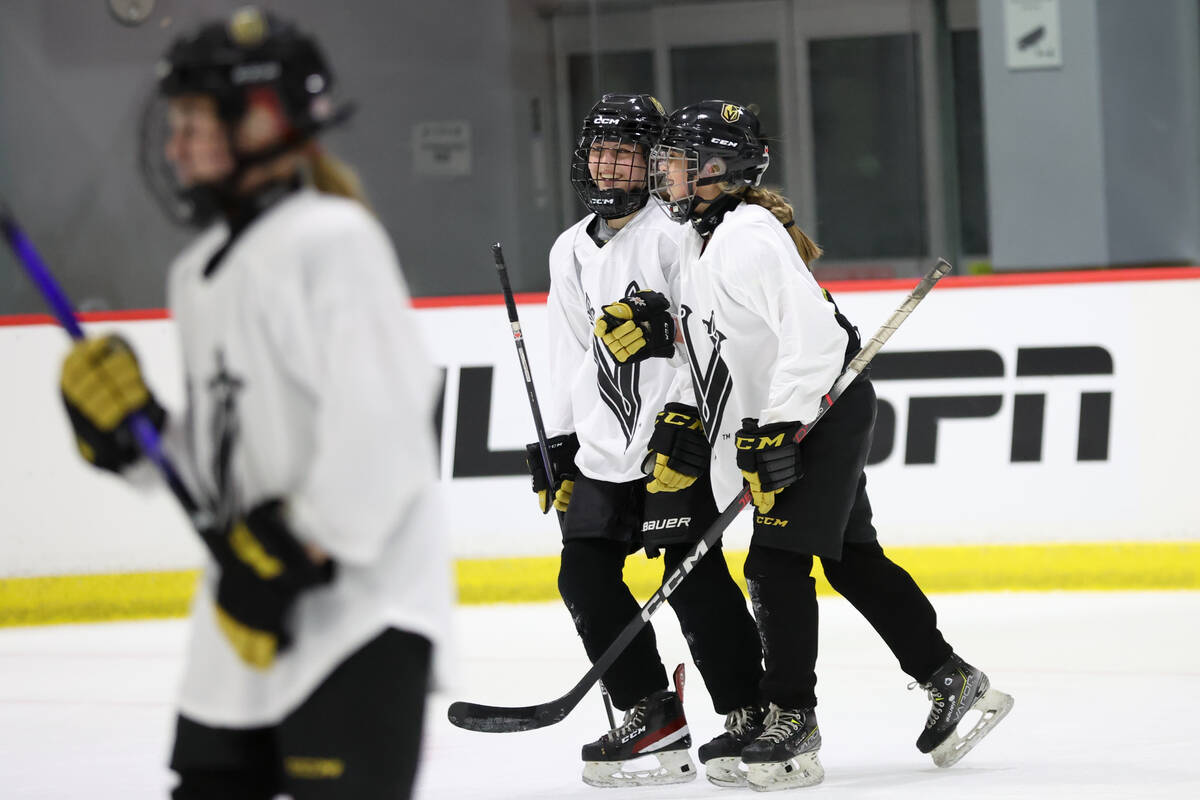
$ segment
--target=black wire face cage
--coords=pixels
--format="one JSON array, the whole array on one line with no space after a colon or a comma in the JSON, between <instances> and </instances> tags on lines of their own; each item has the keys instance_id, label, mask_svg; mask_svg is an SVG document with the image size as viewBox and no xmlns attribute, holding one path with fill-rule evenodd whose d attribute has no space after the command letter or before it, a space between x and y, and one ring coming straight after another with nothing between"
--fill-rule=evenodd
<instances>
[{"instance_id":1,"label":"black wire face cage","mask_svg":"<svg viewBox=\"0 0 1200 800\"><path fill-rule=\"evenodd\" d=\"M189 225L202 224L204 215L189 196L189 191L179 181L175 171L166 158L166 145L170 134L167 113L167 99L154 89L144 104L139 134L139 165L142 176L152 195L169 219L179 224Z\"/></svg>"},{"instance_id":2,"label":"black wire face cage","mask_svg":"<svg viewBox=\"0 0 1200 800\"><path fill-rule=\"evenodd\" d=\"M694 149L660 144L652 148L650 160L649 191L672 220L678 223L687 221L695 204L699 169L699 155Z\"/></svg>"},{"instance_id":3,"label":"black wire face cage","mask_svg":"<svg viewBox=\"0 0 1200 800\"><path fill-rule=\"evenodd\" d=\"M711 141L713 137L693 133L680 136L666 136L663 143L653 147L650 162L650 193L662 204L665 211L674 221L682 223L691 217L698 201L696 191L698 187L716 184L758 186L769 164L769 151L765 145L747 148L747 153L736 149L721 149L696 144L696 140Z\"/></svg>"},{"instance_id":4,"label":"black wire face cage","mask_svg":"<svg viewBox=\"0 0 1200 800\"><path fill-rule=\"evenodd\" d=\"M641 209L647 202L649 195L647 179L649 150L638 138L616 135L590 135L584 134L573 154L570 173L571 182L581 200L588 209L603 219L616 219L627 216Z\"/></svg>"}]
</instances>

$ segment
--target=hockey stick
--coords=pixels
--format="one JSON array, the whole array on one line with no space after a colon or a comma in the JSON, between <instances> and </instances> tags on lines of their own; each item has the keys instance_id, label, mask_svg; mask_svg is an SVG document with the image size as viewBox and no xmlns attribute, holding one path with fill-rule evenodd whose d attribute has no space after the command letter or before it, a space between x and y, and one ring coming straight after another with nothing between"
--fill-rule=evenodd
<instances>
[{"instance_id":1,"label":"hockey stick","mask_svg":"<svg viewBox=\"0 0 1200 800\"><path fill-rule=\"evenodd\" d=\"M523 334L500 243L498 242L491 246L501 285L524 382L535 426L537 439L548 484L546 509L542 510L544 514L548 513L553 504L554 479L548 449L547 440L523 338Z\"/></svg>"},{"instance_id":2,"label":"hockey stick","mask_svg":"<svg viewBox=\"0 0 1200 800\"><path fill-rule=\"evenodd\" d=\"M491 246L507 309L533 419L548 486L547 506L543 513L548 513L553 503L553 473L548 452L547 439L525 348L522 330L502 251L501 244L497 242ZM611 701L606 689L601 682L601 691L606 713L612 729L616 727Z\"/></svg>"},{"instance_id":3,"label":"hockey stick","mask_svg":"<svg viewBox=\"0 0 1200 800\"><path fill-rule=\"evenodd\" d=\"M19 262L45 301L51 312L61 326L74 340L82 340L85 336L70 302L30 240L18 224L6 204L0 201L0 229ZM212 526L213 515L197 503L163 450L159 433L143 413L135 413L128 419L136 442L143 455L155 465L194 526L204 539L208 537L204 532Z\"/></svg>"},{"instance_id":4,"label":"hockey stick","mask_svg":"<svg viewBox=\"0 0 1200 800\"><path fill-rule=\"evenodd\" d=\"M713 523L675 569L665 577L663 583L575 686L564 696L543 704L521 707L501 707L455 701L448 709L449 720L458 727L481 732L511 732L537 729L559 722L575 707L590 688L610 667L649 621L651 617L710 549L714 547L740 511L751 502L751 490L745 487ZM940 279L953 268L946 260L940 258L897 309L860 350L843 371L830 390L822 399L814 419L797 431L793 441L800 442L867 366L887 340Z\"/></svg>"}]
</instances>

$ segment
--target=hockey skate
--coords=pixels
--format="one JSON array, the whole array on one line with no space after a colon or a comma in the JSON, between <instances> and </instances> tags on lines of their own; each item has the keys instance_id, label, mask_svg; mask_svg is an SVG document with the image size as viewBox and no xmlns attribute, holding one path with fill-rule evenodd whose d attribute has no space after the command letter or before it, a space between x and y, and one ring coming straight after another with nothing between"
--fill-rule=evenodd
<instances>
[{"instance_id":1,"label":"hockey skate","mask_svg":"<svg viewBox=\"0 0 1200 800\"><path fill-rule=\"evenodd\" d=\"M704 764L707 779L715 785L722 787L742 787L747 785L746 773L741 764L742 750L763 732L766 710L758 706L747 706L733 711L726 716L724 732L699 748L699 761Z\"/></svg>"},{"instance_id":2,"label":"hockey skate","mask_svg":"<svg viewBox=\"0 0 1200 800\"><path fill-rule=\"evenodd\" d=\"M952 654L950 659L934 673L929 682L924 684L912 683L909 688L921 686L933 704L924 729L915 744L922 753L929 753L938 767L949 767L956 763L999 723L1012 708L1014 701L1011 696L991 688L987 676L980 670L964 662L959 656ZM965 735L960 736L956 728L970 710L981 711L981 716Z\"/></svg>"},{"instance_id":3,"label":"hockey skate","mask_svg":"<svg viewBox=\"0 0 1200 800\"><path fill-rule=\"evenodd\" d=\"M771 791L809 786L820 783L824 777L824 771L818 757L821 740L814 709L782 709L772 703L764 722L765 730L742 751L742 759L747 767L747 782L754 791Z\"/></svg>"},{"instance_id":4,"label":"hockey skate","mask_svg":"<svg viewBox=\"0 0 1200 800\"><path fill-rule=\"evenodd\" d=\"M644 698L626 712L622 724L582 748L582 757L584 762L583 781L591 786L608 787L659 785L687 782L696 778L696 770L688 751L691 740L682 704L684 675L684 668L682 664L675 669L675 690L665 689ZM629 763L646 757L646 764ZM658 760L656 767L648 761L651 756Z\"/></svg>"}]
</instances>

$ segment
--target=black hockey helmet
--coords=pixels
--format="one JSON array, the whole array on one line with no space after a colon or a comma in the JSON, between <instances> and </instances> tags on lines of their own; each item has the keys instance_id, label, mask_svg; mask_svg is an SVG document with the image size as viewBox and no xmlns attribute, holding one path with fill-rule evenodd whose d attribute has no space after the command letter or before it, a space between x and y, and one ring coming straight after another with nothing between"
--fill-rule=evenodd
<instances>
[{"instance_id":1,"label":"black hockey helmet","mask_svg":"<svg viewBox=\"0 0 1200 800\"><path fill-rule=\"evenodd\" d=\"M306 136L345 119L350 111L349 107L335 108L330 95L334 77L315 39L271 13L249 5L236 11L228 19L209 23L193 33L176 39L157 68L159 93L168 97L189 94L205 94L215 97L221 118L231 123L239 121L246 109L249 92L256 89L267 89L276 92L287 119L299 136Z\"/></svg>"},{"instance_id":2,"label":"black hockey helmet","mask_svg":"<svg viewBox=\"0 0 1200 800\"><path fill-rule=\"evenodd\" d=\"M170 216L181 222L206 223L212 215L213 193L228 190L227 186L180 187L163 153L167 138L165 100L194 93L213 97L219 117L225 123L237 170L227 183L235 182L246 168L274 158L312 138L317 133L347 120L354 111L352 104L336 105L331 94L335 78L316 40L280 17L249 5L233 12L227 19L216 20L176 39L156 67L157 91L147 105L142 121L141 164L145 179ZM283 141L257 153L241 153L233 145L233 132L249 107L251 96L264 91L275 98L289 128Z\"/></svg>"},{"instance_id":3,"label":"black hockey helmet","mask_svg":"<svg viewBox=\"0 0 1200 800\"><path fill-rule=\"evenodd\" d=\"M683 222L693 216L697 187L706 185L757 186L769 164L769 150L762 136L758 117L743 105L719 100L708 100L678 109L670 115L659 143L654 147L651 161L650 190L662 202L667 213L677 222ZM671 163L684 165L686 184L680 197L672 198L670 188Z\"/></svg>"},{"instance_id":4,"label":"black hockey helmet","mask_svg":"<svg viewBox=\"0 0 1200 800\"><path fill-rule=\"evenodd\" d=\"M651 149L658 141L666 121L664 109L657 99L647 94L606 94L590 110L583 123L571 163L570 180L579 197L588 209L605 219L616 219L633 213L645 206L649 196L646 172ZM593 168L599 169L602 151L606 149L618 150L630 144L643 161L643 166L634 165L624 188L600 188L593 177Z\"/></svg>"}]
</instances>

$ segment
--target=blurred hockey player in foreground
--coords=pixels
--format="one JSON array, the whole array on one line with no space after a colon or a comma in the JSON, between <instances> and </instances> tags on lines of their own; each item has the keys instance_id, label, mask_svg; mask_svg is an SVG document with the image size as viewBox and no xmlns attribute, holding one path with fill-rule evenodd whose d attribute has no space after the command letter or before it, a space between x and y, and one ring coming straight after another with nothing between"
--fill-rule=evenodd
<instances>
[{"instance_id":1,"label":"blurred hockey player in foreground","mask_svg":"<svg viewBox=\"0 0 1200 800\"><path fill-rule=\"evenodd\" d=\"M553 474L547 479L536 443L529 446L528 461L544 512L552 505L561 515L563 543L558 587L591 660L595 661L640 608L621 575L627 555L641 548L664 552L664 571L671 572L717 515L708 480L709 449L690 395L690 377L683 359L617 360L596 336L619 337L630 316L630 305L597 307L602 298L634 296L630 303L666 310L676 306L679 229L648 201L647 160L666 120L660 105L649 95L607 94L590 111L584 121L571 166L571 182L590 213L559 236L550 254L551 287L547 306L551 347L547 426ZM658 653L653 628L647 625L603 677L614 704L626 712L623 723L583 748L584 781L595 786L648 785L689 781L697 775L689 751L691 741L683 708L682 666L676 672L673 691ZM757 684L762 673L760 642L744 597L729 573L719 544L669 597L717 712L736 720L759 716ZM736 766L745 730L735 727L699 749L710 780L721 785L745 784ZM674 354L674 325L659 330L647 354ZM658 763L625 765L642 756L652 756Z\"/></svg>"},{"instance_id":2,"label":"blurred hockey player in foreground","mask_svg":"<svg viewBox=\"0 0 1200 800\"><path fill-rule=\"evenodd\" d=\"M96 466L136 478L140 463L126 419L135 411L150 416L212 517L209 560L197 590L171 766L179 776L174 798L407 798L414 780L432 658L449 618L450 566L430 493L435 459L430 421L435 386L394 252L385 231L361 203L353 173L320 149L313 137L349 115L331 99L333 77L314 39L272 15L248 7L174 42L160 68L158 107L147 114L143 157L151 182L178 215L204 228L171 266L167 300L179 334L188 400L184 414L169 417L154 398L127 343L115 336L84 340L73 347L62 368L62 393L82 455Z\"/></svg>"},{"instance_id":3,"label":"blurred hockey player in foreground","mask_svg":"<svg viewBox=\"0 0 1200 800\"><path fill-rule=\"evenodd\" d=\"M794 438L802 425L813 420L822 398L860 347L858 334L806 267L821 254L819 248L796 227L791 206L778 194L758 187L770 159L755 113L736 103L709 100L674 111L651 158L650 186L670 217L686 227L680 246L680 324L705 432L714 443L711 473L718 506L727 506L748 482L755 507L754 528L745 573L765 652L762 700L770 705L758 723L761 732L740 751L751 787L762 791L816 785L825 775L817 755L822 743L816 717L817 602L811 568L818 555L829 582L874 626L913 681L927 692L933 705L916 747L942 767L954 764L1011 709L1012 697L990 688L988 677L954 653L937 628L935 610L909 575L884 555L873 526L864 470L875 419L876 397L867 372L851 385L799 445ZM652 332L668 310L658 309L633 317ZM983 716L962 738L955 729L970 708ZM614 355L646 348L634 328Z\"/></svg>"}]
</instances>

